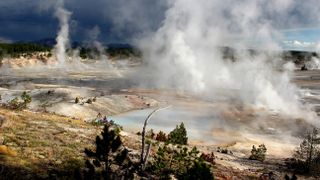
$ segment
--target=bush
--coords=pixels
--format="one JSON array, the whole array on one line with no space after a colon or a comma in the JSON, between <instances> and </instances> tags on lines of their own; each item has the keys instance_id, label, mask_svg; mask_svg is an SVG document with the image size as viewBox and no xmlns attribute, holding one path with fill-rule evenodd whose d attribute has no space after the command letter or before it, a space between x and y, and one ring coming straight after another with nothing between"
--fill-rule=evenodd
<instances>
[{"instance_id":1,"label":"bush","mask_svg":"<svg viewBox=\"0 0 320 180\"><path fill-rule=\"evenodd\" d=\"M166 142L167 141L167 137L165 133L162 131L160 131L156 136L156 140L162 142Z\"/></svg>"},{"instance_id":2,"label":"bush","mask_svg":"<svg viewBox=\"0 0 320 180\"><path fill-rule=\"evenodd\" d=\"M101 132L102 137L98 136L96 138L96 147L95 151L90 150L85 148L85 155L89 158L86 163L87 170L85 174L86 178L95 179L111 179L124 178L126 179L131 178L132 172L134 169L133 163L129 160L128 155L128 151L123 145L122 147L122 142L119 134L119 130L114 130L109 127L111 126L105 125L102 134ZM118 168L111 168L111 166L115 166Z\"/></svg>"},{"instance_id":3,"label":"bush","mask_svg":"<svg viewBox=\"0 0 320 180\"><path fill-rule=\"evenodd\" d=\"M91 104L93 103L92 99L90 97L86 102L86 103Z\"/></svg>"},{"instance_id":4,"label":"bush","mask_svg":"<svg viewBox=\"0 0 320 180\"><path fill-rule=\"evenodd\" d=\"M17 110L21 110L27 108L27 106L30 102L31 104L32 99L30 95L28 94L26 93L28 92L23 92L21 96L20 95L20 99L17 97L16 97L8 102L6 106L11 109Z\"/></svg>"},{"instance_id":5,"label":"bush","mask_svg":"<svg viewBox=\"0 0 320 180\"><path fill-rule=\"evenodd\" d=\"M181 123L178 127L178 124L175 129L169 133L168 138L168 142L174 144L188 145L187 144L188 139L187 137L187 133L185 128L184 123Z\"/></svg>"},{"instance_id":6,"label":"bush","mask_svg":"<svg viewBox=\"0 0 320 180\"><path fill-rule=\"evenodd\" d=\"M205 163L202 161L195 161L192 167L185 172L185 173L178 176L178 179L189 180L213 180L214 178L214 177L210 169L210 166L209 166Z\"/></svg>"},{"instance_id":7,"label":"bush","mask_svg":"<svg viewBox=\"0 0 320 180\"><path fill-rule=\"evenodd\" d=\"M79 97L76 97L75 99L75 103L78 104L80 102Z\"/></svg>"},{"instance_id":8,"label":"bush","mask_svg":"<svg viewBox=\"0 0 320 180\"><path fill-rule=\"evenodd\" d=\"M153 162L151 166L151 172L161 178L167 178L172 175L179 179L213 179L213 175L210 169L210 165L206 164L203 160L199 155L199 152L196 147L195 147L190 150L186 147L179 146L175 148L173 146L172 148L167 145L159 147L155 156Z\"/></svg>"},{"instance_id":9,"label":"bush","mask_svg":"<svg viewBox=\"0 0 320 180\"><path fill-rule=\"evenodd\" d=\"M263 161L265 160L267 149L264 144L260 144L262 145L258 145L260 146L257 148L253 145L251 152L251 156L248 158L251 160L256 160L264 162Z\"/></svg>"},{"instance_id":10,"label":"bush","mask_svg":"<svg viewBox=\"0 0 320 180\"><path fill-rule=\"evenodd\" d=\"M31 103L32 99L30 95L28 94L26 94L28 93L24 91L21 96L21 98L23 101L23 102L25 105Z\"/></svg>"}]
</instances>

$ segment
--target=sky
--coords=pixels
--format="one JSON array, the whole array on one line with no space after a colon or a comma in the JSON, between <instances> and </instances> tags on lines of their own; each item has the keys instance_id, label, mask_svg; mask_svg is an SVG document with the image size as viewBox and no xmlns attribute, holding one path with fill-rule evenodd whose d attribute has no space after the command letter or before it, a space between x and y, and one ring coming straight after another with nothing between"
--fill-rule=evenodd
<instances>
[{"instance_id":1,"label":"sky","mask_svg":"<svg viewBox=\"0 0 320 180\"><path fill-rule=\"evenodd\" d=\"M158 28L164 16L165 8L166 3L150 0L137 0L133 1L121 0L65 0L64 5L67 10L71 12L70 33L73 41L84 41L90 38L90 33L94 28L98 27L101 33L98 38L104 42L128 42L146 32ZM55 7L58 0L0 0L0 40L13 41L28 41L37 40L45 38L55 38L59 28L57 19L54 15Z\"/></svg>"},{"instance_id":2,"label":"sky","mask_svg":"<svg viewBox=\"0 0 320 180\"><path fill-rule=\"evenodd\" d=\"M98 28L101 33L97 36L99 40L106 43L130 43L136 39L144 36L150 32L157 30L161 25L165 17L165 14L170 5L171 0L64 0L64 8L71 12L70 33L72 41L84 41L88 40L93 29ZM55 8L59 0L0 0L0 41L31 41L46 38L55 38L58 31L58 21L54 14ZM317 0L270 0L270 7L266 7L265 12L261 12L270 20L270 24L282 34L282 36L280 44L286 49L312 50L315 45L320 41L320 7Z\"/></svg>"}]
</instances>

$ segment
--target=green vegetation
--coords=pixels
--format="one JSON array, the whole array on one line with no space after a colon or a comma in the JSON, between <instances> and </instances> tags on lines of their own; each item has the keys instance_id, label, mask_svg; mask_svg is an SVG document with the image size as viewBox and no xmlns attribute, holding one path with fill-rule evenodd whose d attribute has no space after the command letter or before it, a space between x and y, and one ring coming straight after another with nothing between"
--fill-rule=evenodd
<instances>
[{"instance_id":1,"label":"green vegetation","mask_svg":"<svg viewBox=\"0 0 320 180\"><path fill-rule=\"evenodd\" d=\"M128 157L134 157L127 149L122 143L120 135L120 129L114 128L110 125L105 125L104 129L101 135L96 137L96 147L94 151L85 148L85 153L89 159L86 162L86 169L84 173L84 178L99 179L132 179L134 174L142 178L153 179L166 179L172 176L178 179L182 179L186 180L191 179L215 179L211 170L214 161L214 157L213 153L208 155L201 154L195 146L191 149L183 145L174 146L168 141L165 143L154 143L152 142L155 137L155 133L151 130L146 133L146 138L148 138L146 142L147 146L147 151L143 162L136 160L132 160ZM182 122L176 129L172 131L175 136L179 140L183 139L183 143L187 144L186 130ZM156 155L151 155L151 160L148 161L149 152L152 144L157 146ZM157 137L167 137L161 130Z\"/></svg>"},{"instance_id":2,"label":"green vegetation","mask_svg":"<svg viewBox=\"0 0 320 180\"><path fill-rule=\"evenodd\" d=\"M186 147L179 146L175 147L170 147L165 144L164 146L160 146L158 149L151 166L149 170L153 172L158 177L161 179L166 179L170 177L170 175L174 175L177 179L209 179L207 180L213 179L213 175L210 169L210 165L203 160L199 155L199 152L195 146L190 150Z\"/></svg>"},{"instance_id":3,"label":"green vegetation","mask_svg":"<svg viewBox=\"0 0 320 180\"><path fill-rule=\"evenodd\" d=\"M134 48L130 47L113 47L105 49L103 52L99 52L99 50L95 48L87 48L81 47L83 48L80 48L79 56L83 59L95 59L97 54L101 54L99 53L110 55L108 56L122 58L127 58L132 56L139 57L141 56L141 52L138 50Z\"/></svg>"},{"instance_id":4,"label":"green vegetation","mask_svg":"<svg viewBox=\"0 0 320 180\"><path fill-rule=\"evenodd\" d=\"M187 144L188 139L187 137L187 133L185 128L184 123L181 123L178 127L178 124L175 129L169 133L168 138L168 142L174 144L188 145Z\"/></svg>"},{"instance_id":5,"label":"green vegetation","mask_svg":"<svg viewBox=\"0 0 320 180\"><path fill-rule=\"evenodd\" d=\"M1 63L1 59L6 56L16 58L22 56L29 57L35 52L48 52L47 57L51 57L52 55L50 51L52 50L52 47L46 46L30 43L0 43L0 65ZM133 57L131 56L140 57L142 53L138 50L132 47L113 47L107 48L102 52L101 52L96 48L91 48L77 47L80 48L79 52L79 56L83 59L94 59L98 57L96 56L102 53L110 56L112 57L123 58ZM73 50L69 49L68 51L69 53Z\"/></svg>"},{"instance_id":6,"label":"green vegetation","mask_svg":"<svg viewBox=\"0 0 320 180\"><path fill-rule=\"evenodd\" d=\"M102 133L101 134L102 137L98 136L96 138L96 147L95 151L90 150L85 148L85 155L89 158L86 163L87 170L84 177L91 179L117 179L121 177L127 179L132 177L133 164L128 158L128 150L122 145L122 141L118 132L111 128L109 125L105 125ZM111 168L111 166L117 166L117 169Z\"/></svg>"},{"instance_id":7,"label":"green vegetation","mask_svg":"<svg viewBox=\"0 0 320 180\"><path fill-rule=\"evenodd\" d=\"M141 56L141 52L138 50L134 48L130 47L125 47L121 48L111 47L113 48L108 48L106 51L106 52L108 55L113 57L118 56L121 58L127 58L131 56L141 57L139 56Z\"/></svg>"},{"instance_id":8,"label":"green vegetation","mask_svg":"<svg viewBox=\"0 0 320 180\"><path fill-rule=\"evenodd\" d=\"M16 97L8 102L5 106L10 109L17 110L21 110L27 108L27 105L31 103L32 99L31 96L24 91L20 97L20 99L17 97Z\"/></svg>"},{"instance_id":9,"label":"green vegetation","mask_svg":"<svg viewBox=\"0 0 320 180\"><path fill-rule=\"evenodd\" d=\"M35 52L46 52L51 51L51 48L34 44L28 43L16 43L10 44L0 43L0 59L6 55L12 57L18 57L23 54L25 53L27 54Z\"/></svg>"},{"instance_id":10,"label":"green vegetation","mask_svg":"<svg viewBox=\"0 0 320 180\"><path fill-rule=\"evenodd\" d=\"M264 144L260 144L262 145L258 145L260 146L257 148L253 145L251 152L251 156L248 158L251 160L256 160L261 161L261 162L265 160L267 149Z\"/></svg>"}]
</instances>

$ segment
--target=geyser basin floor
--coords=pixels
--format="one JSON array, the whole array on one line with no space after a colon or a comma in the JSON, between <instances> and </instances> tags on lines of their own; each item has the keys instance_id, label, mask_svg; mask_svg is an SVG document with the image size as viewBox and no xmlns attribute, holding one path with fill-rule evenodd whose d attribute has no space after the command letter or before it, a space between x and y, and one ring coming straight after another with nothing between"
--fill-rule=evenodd
<instances>
[{"instance_id":1,"label":"geyser basin floor","mask_svg":"<svg viewBox=\"0 0 320 180\"><path fill-rule=\"evenodd\" d=\"M242 108L242 113L229 104L199 102L192 103L181 100L178 102L173 102L173 106L167 109L158 112L149 120L147 130L153 129L156 133L161 130L169 133L177 124L184 123L187 129L189 138L191 144L204 145L217 147L218 146L227 147L241 153L248 154L253 144L257 145L263 143L267 145L270 155L281 157L287 157L290 155L289 151L293 150L294 146L300 142L294 135L302 132L298 130L292 130L287 127L293 127L298 129L296 124L290 120L282 118L278 116L271 115L263 111L255 111L251 109ZM112 119L124 127L126 131L136 132L141 131L145 119L153 109L144 109L113 116ZM230 117L236 117L238 114L237 119L230 119ZM229 114L224 114L227 110ZM269 122L263 122L268 120Z\"/></svg>"},{"instance_id":2,"label":"geyser basin floor","mask_svg":"<svg viewBox=\"0 0 320 180\"><path fill-rule=\"evenodd\" d=\"M171 131L178 123L185 122L188 131L190 142L196 144L202 144L218 146L228 146L241 152L245 153L249 152L253 144L265 143L267 145L269 154L278 156L286 157L291 155L290 151L300 143L297 137L304 133L305 129L311 125L301 119L294 119L287 117L280 116L279 114L260 109L243 104L238 104L229 101L225 101L221 98L207 100L195 97L182 93L168 90L150 89L138 89L138 84L132 79L131 72L135 71L135 68L125 68L114 71L109 69L103 70L86 69L60 72L55 69L43 69L39 68L35 70L30 69L12 69L1 72L0 84L4 91L14 94L18 94L24 90L32 90L31 92L43 89L62 89L68 91L73 95L74 89L80 90L79 94L90 92L88 96L102 98L102 94L109 96L121 96L124 100L126 96L133 96L154 99L161 104L173 105L171 108L158 112L149 122L148 129ZM304 99L308 104L314 104L314 107L318 107L320 97L318 93L320 89L320 81L316 77L320 76L320 71L297 71L295 81L298 86L307 88ZM139 110L113 116L114 120L123 125L125 129L135 132L141 131L143 122L147 115L152 109L146 109L144 110ZM120 108L128 107L127 101L120 101L114 98L114 105ZM64 104L63 108L75 106L72 102L73 96L70 99L61 99ZM136 106L137 107L125 108L125 111L115 111L114 114L136 109L142 107ZM35 96L34 102L41 101L41 96ZM70 110L70 116L77 116L76 112ZM97 112L89 114L94 119ZM85 110L91 106L80 106Z\"/></svg>"}]
</instances>

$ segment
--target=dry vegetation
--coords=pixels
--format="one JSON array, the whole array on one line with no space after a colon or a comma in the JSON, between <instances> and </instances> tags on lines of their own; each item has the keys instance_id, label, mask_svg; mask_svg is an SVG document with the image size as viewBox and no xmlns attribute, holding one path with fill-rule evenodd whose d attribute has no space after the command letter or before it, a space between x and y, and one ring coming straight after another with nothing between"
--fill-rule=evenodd
<instances>
[{"instance_id":1,"label":"dry vegetation","mask_svg":"<svg viewBox=\"0 0 320 180\"><path fill-rule=\"evenodd\" d=\"M1 128L1 132L0 136L2 140L3 147L9 149L11 153L1 152L1 169L2 177L26 177L31 179L34 177L46 178L61 175L69 176L78 167L83 165L83 149L92 143L100 128L93 126L82 121L45 113L37 113L26 111L12 111L1 108L0 113L6 119Z\"/></svg>"}]
</instances>

